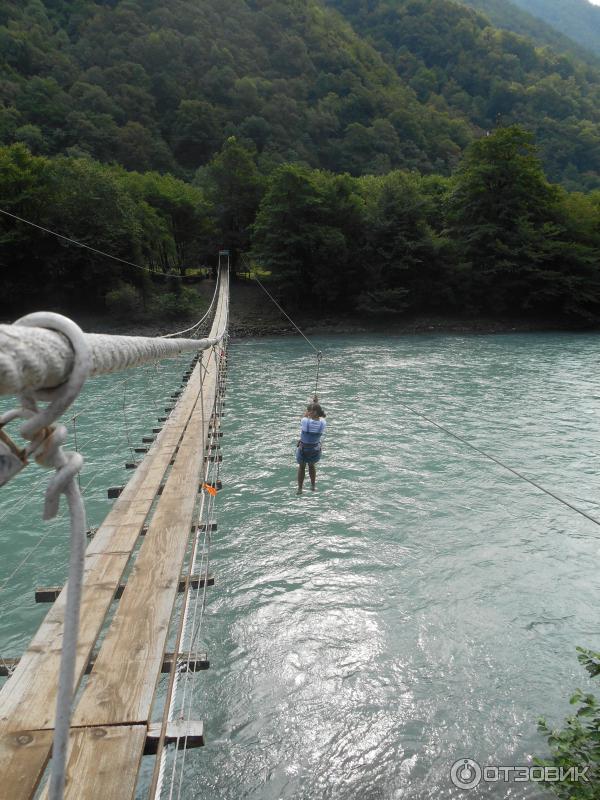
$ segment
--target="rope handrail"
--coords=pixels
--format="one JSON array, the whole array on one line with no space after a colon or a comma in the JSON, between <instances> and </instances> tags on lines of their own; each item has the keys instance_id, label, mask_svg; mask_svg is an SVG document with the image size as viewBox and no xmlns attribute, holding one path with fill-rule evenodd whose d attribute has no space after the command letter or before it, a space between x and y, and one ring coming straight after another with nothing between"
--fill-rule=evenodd
<instances>
[{"instance_id":1,"label":"rope handrail","mask_svg":"<svg viewBox=\"0 0 600 800\"><path fill-rule=\"evenodd\" d=\"M211 302L207 310L200 320L193 325L183 330L168 334L164 334L161 338L172 338L181 337L185 334L196 333L200 327L210 315L213 309L217 296L220 284L220 271L215 282L215 287L211 301Z\"/></svg>"},{"instance_id":2,"label":"rope handrail","mask_svg":"<svg viewBox=\"0 0 600 800\"><path fill-rule=\"evenodd\" d=\"M73 362L73 351L67 339L62 334L47 328L10 325L0 325L0 395L13 395L27 391L54 388L65 382L71 373ZM120 371L168 357L173 357L186 352L204 350L219 343L225 334L224 328L215 338L193 339L128 336L101 334L83 334L91 355L92 365L89 377Z\"/></svg>"}]
</instances>

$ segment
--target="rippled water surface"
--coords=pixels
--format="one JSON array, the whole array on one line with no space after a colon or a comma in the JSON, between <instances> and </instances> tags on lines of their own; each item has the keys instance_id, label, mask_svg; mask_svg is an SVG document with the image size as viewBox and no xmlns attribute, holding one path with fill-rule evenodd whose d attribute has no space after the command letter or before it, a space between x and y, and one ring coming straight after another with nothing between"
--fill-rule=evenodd
<instances>
[{"instance_id":1,"label":"rippled water surface","mask_svg":"<svg viewBox=\"0 0 600 800\"><path fill-rule=\"evenodd\" d=\"M399 401L425 413L592 514L600 516L597 491L600 460L599 338L595 335L517 334L492 336L323 337L322 401L328 414L328 433L316 493L295 494L294 448L300 415L314 376L314 361L304 342L290 339L232 343L223 446L223 491L219 496L218 530L213 541L214 589L210 590L203 644L210 655L211 669L195 676L200 717L206 722L207 746L188 755L182 798L324 799L465 798L449 779L453 761L469 756L484 764L525 764L530 755L546 753L535 723L542 714L557 724L568 711L572 688L587 685L574 653L577 644L600 648L598 548L599 528L407 411ZM98 523L106 509L105 487L123 481L128 442L122 430L122 389L104 392L118 377L92 383L81 403L92 401L93 415L82 413L78 433L88 460L86 480L97 481L89 496L91 521ZM65 534L59 523L5 590L0 630L0 654L15 655L26 643L44 613L30 601L33 584L61 582L66 571ZM18 500L39 477L39 470L0 492L0 576L10 574L47 528L40 520L40 490L21 508ZM170 363L157 372L139 371L130 382L138 394L127 400L136 444L155 422L154 397L163 405L182 366ZM480 787L470 797L542 798L549 795L536 787L513 783Z\"/></svg>"}]
</instances>

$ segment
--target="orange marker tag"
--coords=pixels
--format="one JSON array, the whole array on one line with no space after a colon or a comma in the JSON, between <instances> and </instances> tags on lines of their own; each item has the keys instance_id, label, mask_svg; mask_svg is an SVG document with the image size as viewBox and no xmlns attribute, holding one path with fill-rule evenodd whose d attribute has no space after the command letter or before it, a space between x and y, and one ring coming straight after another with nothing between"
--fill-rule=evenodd
<instances>
[{"instance_id":1,"label":"orange marker tag","mask_svg":"<svg viewBox=\"0 0 600 800\"><path fill-rule=\"evenodd\" d=\"M214 496L218 495L217 494L217 489L210 485L206 483L203 483L203 489L211 495Z\"/></svg>"}]
</instances>

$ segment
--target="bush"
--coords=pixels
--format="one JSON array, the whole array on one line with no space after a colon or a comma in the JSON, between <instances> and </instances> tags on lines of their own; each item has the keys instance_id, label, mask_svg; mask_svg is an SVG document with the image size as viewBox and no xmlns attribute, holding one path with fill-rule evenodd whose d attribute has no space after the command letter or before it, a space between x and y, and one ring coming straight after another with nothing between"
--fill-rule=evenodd
<instances>
[{"instance_id":1,"label":"bush","mask_svg":"<svg viewBox=\"0 0 600 800\"><path fill-rule=\"evenodd\" d=\"M360 313L373 316L389 316L400 315L406 312L410 307L409 297L410 293L408 289L402 288L396 288L394 289L385 289L361 293L357 299L356 308Z\"/></svg>"},{"instance_id":2,"label":"bush","mask_svg":"<svg viewBox=\"0 0 600 800\"><path fill-rule=\"evenodd\" d=\"M563 730L551 730L544 719L539 721L539 730L546 736L552 755L548 760L535 759L535 763L542 766L567 769L574 768L582 771L587 768L586 780L575 782L566 780L548 785L561 800L595 800L599 797L600 773L600 705L594 695L584 693L578 689L570 700L572 705L580 704L575 715L567 718ZM600 654L583 648L577 648L579 661L593 678L600 676Z\"/></svg>"},{"instance_id":3,"label":"bush","mask_svg":"<svg viewBox=\"0 0 600 800\"><path fill-rule=\"evenodd\" d=\"M196 315L201 317L202 311L202 303L196 292L182 285L179 292L166 292L155 295L151 303L151 313L153 318L158 318L172 320L183 318L188 318Z\"/></svg>"},{"instance_id":4,"label":"bush","mask_svg":"<svg viewBox=\"0 0 600 800\"><path fill-rule=\"evenodd\" d=\"M121 283L118 287L108 292L105 296L105 300L106 306L110 314L119 319L134 319L139 318L142 313L143 307L142 297L138 289L131 284Z\"/></svg>"}]
</instances>

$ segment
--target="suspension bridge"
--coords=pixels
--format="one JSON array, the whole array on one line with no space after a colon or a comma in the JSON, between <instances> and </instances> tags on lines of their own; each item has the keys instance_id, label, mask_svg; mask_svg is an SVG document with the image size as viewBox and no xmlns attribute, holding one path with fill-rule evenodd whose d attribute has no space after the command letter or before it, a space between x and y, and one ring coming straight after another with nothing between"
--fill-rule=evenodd
<instances>
[{"instance_id":1,"label":"suspension bridge","mask_svg":"<svg viewBox=\"0 0 600 800\"><path fill-rule=\"evenodd\" d=\"M228 257L225 251L220 258L219 275L211 310L211 327L207 338L198 338L201 325L161 338L88 335L43 315L32 315L11 326L0 326L0 394L18 396L20 407L0 417L0 486L34 460L55 470L46 497L46 518L56 514L59 494L65 494L71 514L71 562L66 587L37 587L36 599L55 602L20 659L0 659L0 670L10 676L0 692L0 797L10 799L124 800L135 796L143 758L153 758L147 797L180 796L186 750L203 744L203 721L194 717L193 686L196 671L208 668L208 655L196 650L207 588L214 582L209 570L209 552L219 480L222 410L226 376L229 293ZM152 437L147 437L143 460L128 464L132 478L123 486L109 488L115 504L91 538L75 484L82 457L63 451L65 432L56 422L89 376L128 368L187 352L194 357ZM19 446L8 426L21 419L20 435L28 444Z\"/></svg>"}]
</instances>

